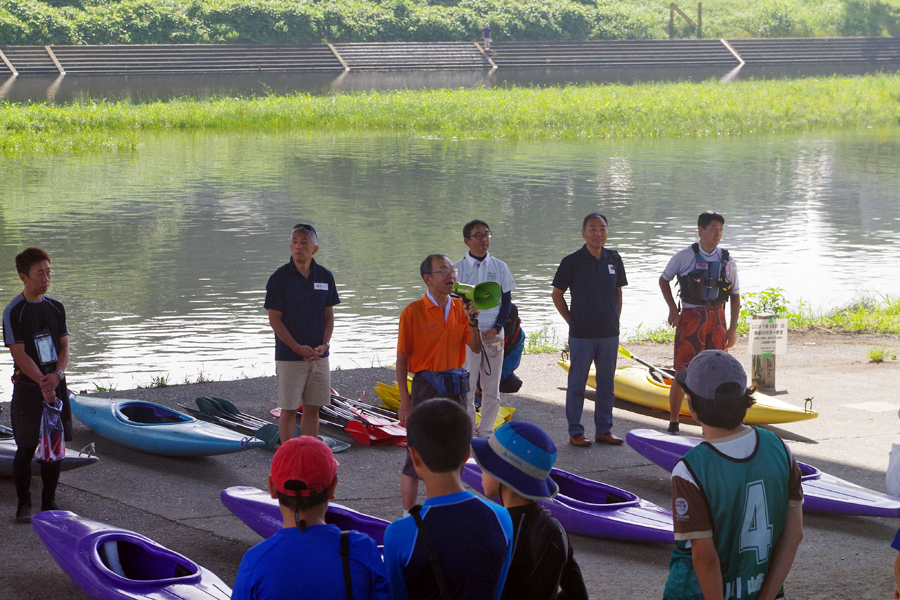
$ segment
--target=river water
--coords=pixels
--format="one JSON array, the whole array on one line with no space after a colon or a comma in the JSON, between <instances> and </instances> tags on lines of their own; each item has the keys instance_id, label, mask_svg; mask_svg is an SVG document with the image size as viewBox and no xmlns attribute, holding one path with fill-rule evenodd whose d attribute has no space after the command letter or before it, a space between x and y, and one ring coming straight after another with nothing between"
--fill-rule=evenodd
<instances>
[{"instance_id":1,"label":"river water","mask_svg":"<svg viewBox=\"0 0 900 600\"><path fill-rule=\"evenodd\" d=\"M900 294L894 270L900 258L900 131L893 129L720 139L585 141L485 141L363 136L309 137L292 133L178 133L146 137L136 153L9 157L0 161L0 294L3 305L22 289L14 271L14 255L29 244L44 247L53 259L54 277L50 294L67 304L73 358L68 375L75 390L146 385L159 376L172 383L273 374L273 338L262 304L268 274L289 259L289 230L297 222L313 222L320 233L319 262L334 272L342 302L336 309L333 365L345 368L393 364L397 319L402 308L424 292L417 265L432 251L463 257L462 225L473 217L486 220L494 230L492 253L508 263L519 287L513 295L529 333L547 325L562 339L566 330L550 301L550 283L560 258L579 248L582 216L598 209L610 218L610 246L621 251L628 276L622 319L625 331L660 325L667 313L656 282L670 255L696 240L696 216L711 208L727 216L723 244L738 261L743 292L781 286L792 301L803 299L816 308L836 307L865 295ZM5 374L0 379L0 399L8 401L11 387ZM0 372L11 373L11 356L1 352Z\"/></svg>"}]
</instances>

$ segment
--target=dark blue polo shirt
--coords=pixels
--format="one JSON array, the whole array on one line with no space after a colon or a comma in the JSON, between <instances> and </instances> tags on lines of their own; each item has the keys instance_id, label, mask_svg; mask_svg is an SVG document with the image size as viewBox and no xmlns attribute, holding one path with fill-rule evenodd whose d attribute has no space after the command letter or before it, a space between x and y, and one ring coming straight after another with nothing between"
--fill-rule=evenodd
<instances>
[{"instance_id":1,"label":"dark blue polo shirt","mask_svg":"<svg viewBox=\"0 0 900 600\"><path fill-rule=\"evenodd\" d=\"M569 309L569 337L580 339L592 339L618 336L619 330L617 295L617 288L628 285L624 267L618 252L611 250L603 249L599 260L594 258L585 245L581 249L565 257L561 262L552 283L553 287L566 291L570 290L571 299Z\"/></svg>"},{"instance_id":2,"label":"dark blue polo shirt","mask_svg":"<svg viewBox=\"0 0 900 600\"><path fill-rule=\"evenodd\" d=\"M326 307L333 306L340 303L332 274L329 270L321 266L313 258L308 280L299 272L292 260L275 271L270 277L266 286L265 308L280 311L282 315L282 321L297 343L315 348L324 342L324 312ZM304 359L293 351L276 335L275 361L299 361Z\"/></svg>"}]
</instances>

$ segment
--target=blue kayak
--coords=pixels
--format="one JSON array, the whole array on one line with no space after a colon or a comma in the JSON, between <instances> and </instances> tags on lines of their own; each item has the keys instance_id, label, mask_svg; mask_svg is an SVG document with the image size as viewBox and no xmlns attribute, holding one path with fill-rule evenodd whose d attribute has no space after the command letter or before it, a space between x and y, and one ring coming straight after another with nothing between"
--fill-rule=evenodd
<instances>
[{"instance_id":1,"label":"blue kayak","mask_svg":"<svg viewBox=\"0 0 900 600\"><path fill-rule=\"evenodd\" d=\"M193 417L158 404L138 400L102 398L70 395L71 409L74 416L91 430L107 439L123 446L156 455L180 457L196 457L232 453L255 447L264 447L264 441L250 436L246 436L217 425L199 420Z\"/></svg>"}]
</instances>

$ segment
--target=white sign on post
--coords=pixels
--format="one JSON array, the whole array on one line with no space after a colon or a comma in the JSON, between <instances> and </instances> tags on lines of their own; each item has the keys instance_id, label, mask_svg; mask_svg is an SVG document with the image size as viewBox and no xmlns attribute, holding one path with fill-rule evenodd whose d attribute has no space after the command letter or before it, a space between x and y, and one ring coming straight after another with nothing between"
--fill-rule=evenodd
<instances>
[{"instance_id":1,"label":"white sign on post","mask_svg":"<svg viewBox=\"0 0 900 600\"><path fill-rule=\"evenodd\" d=\"M770 318L766 319L749 319L749 345L751 354L765 357L769 355L785 355L787 346L786 339L787 338L788 320L784 318Z\"/></svg>"}]
</instances>

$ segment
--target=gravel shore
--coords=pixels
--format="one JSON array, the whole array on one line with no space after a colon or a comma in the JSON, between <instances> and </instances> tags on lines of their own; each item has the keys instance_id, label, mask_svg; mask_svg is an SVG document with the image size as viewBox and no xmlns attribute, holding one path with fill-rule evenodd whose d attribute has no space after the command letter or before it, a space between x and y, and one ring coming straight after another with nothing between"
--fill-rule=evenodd
<instances>
[{"instance_id":1,"label":"gravel shore","mask_svg":"<svg viewBox=\"0 0 900 600\"><path fill-rule=\"evenodd\" d=\"M272 452L263 450L199 459L182 459L151 456L110 443L76 422L72 450L94 442L101 461L94 466L62 474L58 498L61 507L92 519L135 530L195 560L231 584L244 551L260 539L220 504L219 491L234 484L264 487ZM811 396L818 419L769 428L786 439L797 458L835 476L883 492L889 452L900 431L900 360L877 364L866 362L866 349L876 346L900 347L898 338L791 332L787 354L777 358L777 398L799 406ZM892 565L896 554L889 546L900 519L805 514L805 538L785 587L788 598L889 598L893 588ZM557 467L618 486L669 509L669 474L625 446L577 448L568 445L564 412L565 376L554 355L528 355L517 372L525 383L518 395L505 395L503 404L517 409L513 418L536 422L551 434L559 448ZM571 536L592 599L660 598L672 547ZM15 494L11 479L0 485L0 534L4 539L0 599L54 600L87 597L57 566L29 526L14 524ZM399 472L405 452L402 448L364 446L337 429L324 427L321 433L353 443L350 449L336 456L341 463L336 501L389 520L400 517ZM267 418L276 394L274 376L152 389L118 391L100 396L145 399L176 408L180 403L193 407L195 396L217 396L229 399L248 413ZM393 369L373 368L334 371L332 384L342 395L356 397L365 391L367 401L378 403L372 388L376 381L393 382ZM621 435L634 428L664 429L668 416L617 400L614 433ZM670 346L630 345L634 355L659 365L671 364ZM733 352L750 371L745 337ZM699 426L685 423L681 429L685 435L700 435ZM592 405L587 401L584 422L590 424ZM7 404L0 421L9 423ZM36 498L41 483L32 480Z\"/></svg>"}]
</instances>

